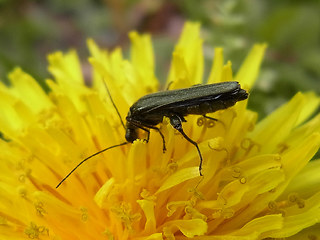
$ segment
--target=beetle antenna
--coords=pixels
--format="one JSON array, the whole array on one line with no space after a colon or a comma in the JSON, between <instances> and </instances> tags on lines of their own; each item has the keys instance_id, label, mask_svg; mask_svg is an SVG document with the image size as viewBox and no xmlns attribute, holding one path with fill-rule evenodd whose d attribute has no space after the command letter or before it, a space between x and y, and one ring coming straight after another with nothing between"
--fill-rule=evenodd
<instances>
[{"instance_id":1,"label":"beetle antenna","mask_svg":"<svg viewBox=\"0 0 320 240\"><path fill-rule=\"evenodd\" d=\"M128 144L130 142L124 142L116 145L114 145L112 146L101 150L91 155L83 160L75 167L60 181L56 187L57 189L72 173L86 161L95 156L110 149L121 146Z\"/></svg>"},{"instance_id":2,"label":"beetle antenna","mask_svg":"<svg viewBox=\"0 0 320 240\"><path fill-rule=\"evenodd\" d=\"M125 130L126 130L126 128L123 121L119 111L114 102L110 92L107 86L107 85L103 79L102 81L105 87L111 101L113 106L115 109L120 119L122 125Z\"/></svg>"}]
</instances>

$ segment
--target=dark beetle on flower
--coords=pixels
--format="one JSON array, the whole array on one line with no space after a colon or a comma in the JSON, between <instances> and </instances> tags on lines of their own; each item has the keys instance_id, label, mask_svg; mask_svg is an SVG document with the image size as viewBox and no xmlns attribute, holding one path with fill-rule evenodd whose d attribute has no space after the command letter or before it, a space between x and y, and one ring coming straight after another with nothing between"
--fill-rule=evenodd
<instances>
[{"instance_id":1,"label":"dark beetle on flower","mask_svg":"<svg viewBox=\"0 0 320 240\"><path fill-rule=\"evenodd\" d=\"M174 90L170 90L149 94L142 97L133 104L130 108L126 118L126 126L122 121L122 119L112 99L107 87L106 87L112 103L116 110L126 131L125 137L127 141L104 149L90 156L83 160L64 178L60 182L56 187L58 188L82 163L95 156L107 150L130 143L138 139L138 130L141 129L147 132L147 136L146 141L149 142L150 129L156 130L162 138L163 142L163 151L166 151L164 135L157 126L163 121L163 117L168 117L173 128L179 131L185 139L196 147L200 159L199 172L202 176L202 156L198 144L187 136L183 130L182 126L182 122L186 122L184 117L188 115L201 115L206 118L213 120L217 120L206 115L206 114L231 107L237 102L248 98L248 93L242 88L238 82L234 81L203 85L199 84L188 88Z\"/></svg>"}]
</instances>

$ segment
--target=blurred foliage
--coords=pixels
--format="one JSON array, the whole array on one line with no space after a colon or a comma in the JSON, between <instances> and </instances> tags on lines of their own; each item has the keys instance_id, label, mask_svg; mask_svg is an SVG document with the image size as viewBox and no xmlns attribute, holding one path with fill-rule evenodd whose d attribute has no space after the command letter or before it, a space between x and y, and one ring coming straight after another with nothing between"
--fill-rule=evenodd
<instances>
[{"instance_id":1,"label":"blurred foliage","mask_svg":"<svg viewBox=\"0 0 320 240\"><path fill-rule=\"evenodd\" d=\"M302 1L292 0L272 1L236 0L174 0L170 1L160 0L156 1L140 0L70 0L66 1L62 0L50 1L42 0L0 0L0 78L6 82L8 73L16 66L20 66L35 77L44 86L44 79L48 77L46 55L50 52L58 50L66 51L71 48L77 49L84 65L84 74L87 70L86 63L87 50L85 44L88 37L95 39L101 46L111 49L118 46L128 49L128 31L136 29L142 32L152 32L157 64L157 75L159 79L165 80L171 57L171 53L182 26L187 19L201 22L203 35L205 42L206 70L210 67L213 54L213 46L222 46L225 50L226 60L231 59L235 73L252 45L257 42L267 42L269 47L258 81L250 96L250 107L254 110L259 112L260 118L289 99L298 91L306 91L313 90L320 94L320 1L316 0Z\"/></svg>"}]
</instances>

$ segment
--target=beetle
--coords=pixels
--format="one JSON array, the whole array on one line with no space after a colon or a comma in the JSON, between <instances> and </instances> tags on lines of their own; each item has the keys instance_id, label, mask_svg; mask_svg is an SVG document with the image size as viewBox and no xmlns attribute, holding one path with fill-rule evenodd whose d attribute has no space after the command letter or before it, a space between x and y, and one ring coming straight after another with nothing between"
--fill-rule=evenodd
<instances>
[{"instance_id":1,"label":"beetle","mask_svg":"<svg viewBox=\"0 0 320 240\"><path fill-rule=\"evenodd\" d=\"M121 122L125 129L125 134L126 142L109 147L97 152L81 161L66 177L62 179L56 187L57 188L84 162L96 155L113 148L132 143L139 138L138 136L139 128L147 133L146 143L149 141L150 133L150 129L156 130L161 136L163 143L163 152L166 152L165 140L164 136L157 125L163 122L163 117L169 118L171 126L175 129L180 132L185 139L196 147L200 159L199 168L199 172L202 177L202 163L203 159L197 143L186 135L182 127L182 122L186 122L185 117L188 115L201 115L208 119L217 120L206 115L206 114L231 107L238 102L248 98L248 94L246 90L242 89L239 83L234 81L211 84L199 84L188 88L173 90L168 90L149 94L142 97L135 102L130 108L126 117L126 125L124 125L120 114L116 106L106 85L105 85L112 103L116 110Z\"/></svg>"}]
</instances>

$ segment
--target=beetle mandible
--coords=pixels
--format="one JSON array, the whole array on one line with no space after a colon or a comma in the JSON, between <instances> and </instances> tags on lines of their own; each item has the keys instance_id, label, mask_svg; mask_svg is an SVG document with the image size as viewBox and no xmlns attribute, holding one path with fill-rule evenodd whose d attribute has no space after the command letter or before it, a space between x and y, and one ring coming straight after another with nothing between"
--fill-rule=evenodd
<instances>
[{"instance_id":1,"label":"beetle mandible","mask_svg":"<svg viewBox=\"0 0 320 240\"><path fill-rule=\"evenodd\" d=\"M122 143L109 147L97 152L83 160L64 178L60 182L56 187L57 188L84 162L96 155L113 148L131 143L138 139L138 130L141 129L147 132L147 142L149 141L150 133L150 129L156 130L161 136L163 143L163 151L167 150L166 149L164 136L157 125L163 121L163 117L168 117L172 127L180 132L185 139L196 147L200 159L199 168L199 172L201 176L202 164L203 159L198 144L186 135L182 127L182 122L186 122L184 117L188 115L201 115L206 118L213 120L218 120L205 115L208 113L212 113L216 111L228 108L234 105L239 101L244 100L248 98L248 93L242 88L238 82L234 81L202 85L195 85L189 88L170 90L148 94L137 100L130 108L126 117L126 126L122 121L121 116L114 102L106 85L105 85L112 103L116 110L126 131L125 135L126 141Z\"/></svg>"}]
</instances>

